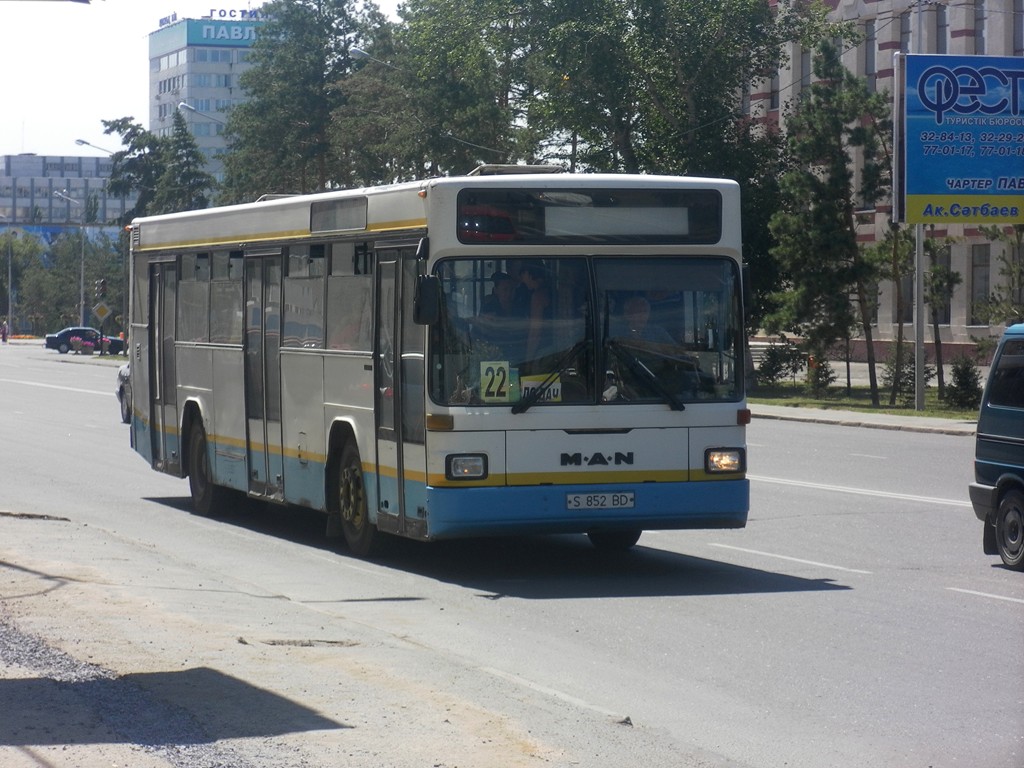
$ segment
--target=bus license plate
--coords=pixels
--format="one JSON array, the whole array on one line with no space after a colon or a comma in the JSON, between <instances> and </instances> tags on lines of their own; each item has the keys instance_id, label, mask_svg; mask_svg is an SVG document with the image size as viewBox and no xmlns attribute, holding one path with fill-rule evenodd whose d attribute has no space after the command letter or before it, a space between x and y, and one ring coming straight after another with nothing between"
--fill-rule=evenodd
<instances>
[{"instance_id":1,"label":"bus license plate","mask_svg":"<svg viewBox=\"0 0 1024 768\"><path fill-rule=\"evenodd\" d=\"M603 492L601 493L572 493L566 495L566 508L570 510L579 509L621 509L634 507L634 492Z\"/></svg>"}]
</instances>

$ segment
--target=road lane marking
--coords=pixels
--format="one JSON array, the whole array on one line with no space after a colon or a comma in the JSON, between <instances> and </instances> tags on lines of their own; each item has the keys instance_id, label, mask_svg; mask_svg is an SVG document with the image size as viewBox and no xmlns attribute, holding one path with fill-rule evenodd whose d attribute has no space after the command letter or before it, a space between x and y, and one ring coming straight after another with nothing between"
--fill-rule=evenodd
<instances>
[{"instance_id":1,"label":"road lane marking","mask_svg":"<svg viewBox=\"0 0 1024 768\"><path fill-rule=\"evenodd\" d=\"M756 481L850 494L911 501L968 508L972 507L970 500L961 500L922 496L914 494L906 494L877 490L855 488L844 486L833 485L752 475L747 474L747 479Z\"/></svg>"},{"instance_id":2,"label":"road lane marking","mask_svg":"<svg viewBox=\"0 0 1024 768\"><path fill-rule=\"evenodd\" d=\"M871 571L849 568L837 565L808 560L789 556L717 543L710 543L709 546L788 561L792 562L846 572L871 575Z\"/></svg>"},{"instance_id":3,"label":"road lane marking","mask_svg":"<svg viewBox=\"0 0 1024 768\"><path fill-rule=\"evenodd\" d=\"M517 675L494 668L486 667L479 667L482 671L534 691L576 706L585 709L613 718L622 718L621 714L612 711L553 688L548 687Z\"/></svg>"},{"instance_id":4,"label":"road lane marking","mask_svg":"<svg viewBox=\"0 0 1024 768\"><path fill-rule=\"evenodd\" d=\"M1012 602L1024 604L1024 599L1016 598L971 590L951 587L947 587L947 590L965 594Z\"/></svg>"},{"instance_id":5,"label":"road lane marking","mask_svg":"<svg viewBox=\"0 0 1024 768\"><path fill-rule=\"evenodd\" d=\"M107 396L115 393L113 388L109 391L101 391L41 383L34 381L28 381L8 379L0 379L0 382L16 384L20 384L37 388L46 388L79 393L100 395Z\"/></svg>"}]
</instances>

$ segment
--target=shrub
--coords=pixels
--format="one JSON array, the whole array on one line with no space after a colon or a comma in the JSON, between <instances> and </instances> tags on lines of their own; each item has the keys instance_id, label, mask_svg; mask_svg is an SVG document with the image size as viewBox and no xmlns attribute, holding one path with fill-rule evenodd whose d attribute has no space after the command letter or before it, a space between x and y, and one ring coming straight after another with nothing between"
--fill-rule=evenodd
<instances>
[{"instance_id":1,"label":"shrub","mask_svg":"<svg viewBox=\"0 0 1024 768\"><path fill-rule=\"evenodd\" d=\"M980 405L982 394L982 380L978 365L972 358L962 354L954 359L951 366L951 383L945 387L945 400L948 405L966 410L977 410Z\"/></svg>"},{"instance_id":2,"label":"shrub","mask_svg":"<svg viewBox=\"0 0 1024 768\"><path fill-rule=\"evenodd\" d=\"M835 383L838 376L828 360L814 360L809 366L807 381L808 388L813 396L819 396L825 393L831 385Z\"/></svg>"},{"instance_id":3,"label":"shrub","mask_svg":"<svg viewBox=\"0 0 1024 768\"><path fill-rule=\"evenodd\" d=\"M901 370L896 371L896 349L895 344L885 362L882 377L883 387L887 393L892 391L894 381L896 382L897 398L900 404L908 407L914 405L916 398L916 374L915 351L912 344L904 343ZM924 381L925 387L935 374L935 367L926 363L924 373Z\"/></svg>"},{"instance_id":4,"label":"shrub","mask_svg":"<svg viewBox=\"0 0 1024 768\"><path fill-rule=\"evenodd\" d=\"M774 341L766 348L761 362L757 370L757 383L772 386L778 385L784 378L794 378L804 369L805 363L804 355L797 346L789 342L784 337Z\"/></svg>"}]
</instances>

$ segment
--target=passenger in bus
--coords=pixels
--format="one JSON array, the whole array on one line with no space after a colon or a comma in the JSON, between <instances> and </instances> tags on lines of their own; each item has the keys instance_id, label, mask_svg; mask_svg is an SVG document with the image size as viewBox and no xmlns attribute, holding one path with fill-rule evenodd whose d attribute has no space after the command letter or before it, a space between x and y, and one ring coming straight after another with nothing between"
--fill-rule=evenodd
<instances>
[{"instance_id":1,"label":"passenger in bus","mask_svg":"<svg viewBox=\"0 0 1024 768\"><path fill-rule=\"evenodd\" d=\"M551 326L553 315L553 297L548 272L542 262L527 261L522 264L520 278L523 284L529 291L529 304L528 313L529 325L526 348L526 359L531 360L536 358L545 345L550 344Z\"/></svg>"},{"instance_id":2,"label":"passenger in bus","mask_svg":"<svg viewBox=\"0 0 1024 768\"><path fill-rule=\"evenodd\" d=\"M612 336L630 338L662 344L669 344L673 345L677 343L667 331L659 325L650 322L651 307L647 299L639 295L635 295L626 299L623 305L622 316L613 329Z\"/></svg>"},{"instance_id":3,"label":"passenger in bus","mask_svg":"<svg viewBox=\"0 0 1024 768\"><path fill-rule=\"evenodd\" d=\"M503 359L516 362L521 361L525 343L525 328L522 314L515 305L515 294L517 282L505 272L497 271L490 278L493 283L492 291L482 300L480 313L473 323L474 342L483 342L496 346Z\"/></svg>"},{"instance_id":4,"label":"passenger in bus","mask_svg":"<svg viewBox=\"0 0 1024 768\"><path fill-rule=\"evenodd\" d=\"M504 272L498 271L492 275L490 279L493 284L492 290L482 301L480 314L484 316L503 317L509 317L516 313L514 303L517 284L510 275Z\"/></svg>"}]
</instances>

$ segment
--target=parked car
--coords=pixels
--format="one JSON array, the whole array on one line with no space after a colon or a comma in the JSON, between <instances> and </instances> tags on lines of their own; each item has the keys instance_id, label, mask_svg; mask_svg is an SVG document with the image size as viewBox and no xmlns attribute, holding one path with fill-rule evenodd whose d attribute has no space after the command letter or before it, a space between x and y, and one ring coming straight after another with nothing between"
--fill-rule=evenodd
<instances>
[{"instance_id":1,"label":"parked car","mask_svg":"<svg viewBox=\"0 0 1024 768\"><path fill-rule=\"evenodd\" d=\"M970 484L970 496L976 515L984 524L983 549L986 554L998 554L1008 568L1024 571L1024 324L1017 324L1006 330L996 351L982 399L977 427L975 467L975 482Z\"/></svg>"},{"instance_id":2,"label":"parked car","mask_svg":"<svg viewBox=\"0 0 1024 768\"><path fill-rule=\"evenodd\" d=\"M130 363L126 363L119 368L117 376L117 386L116 395L120 404L120 410L122 423L131 423L133 400L130 377Z\"/></svg>"},{"instance_id":3,"label":"parked car","mask_svg":"<svg viewBox=\"0 0 1024 768\"><path fill-rule=\"evenodd\" d=\"M101 337L107 344L107 352L114 355L123 353L124 343L122 339L112 337L102 336L98 330L88 327L67 327L58 332L45 335L45 347L49 349L56 349L60 354L65 354L74 347L71 339L78 338L92 343L98 353Z\"/></svg>"}]
</instances>

